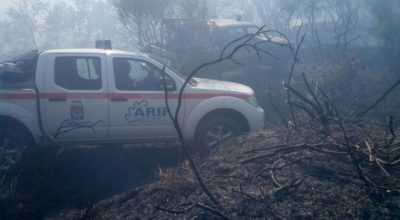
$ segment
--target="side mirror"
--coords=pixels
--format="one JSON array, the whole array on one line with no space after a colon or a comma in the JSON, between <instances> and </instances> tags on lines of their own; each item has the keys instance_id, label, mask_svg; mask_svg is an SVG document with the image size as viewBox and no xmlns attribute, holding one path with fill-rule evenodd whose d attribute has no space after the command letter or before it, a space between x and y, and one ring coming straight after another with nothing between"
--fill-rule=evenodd
<instances>
[{"instance_id":1,"label":"side mirror","mask_svg":"<svg viewBox=\"0 0 400 220\"><path fill-rule=\"evenodd\" d=\"M18 83L25 82L26 80L26 75L22 69L18 67L14 67L10 69L0 73L0 80L1 80L6 83Z\"/></svg>"}]
</instances>

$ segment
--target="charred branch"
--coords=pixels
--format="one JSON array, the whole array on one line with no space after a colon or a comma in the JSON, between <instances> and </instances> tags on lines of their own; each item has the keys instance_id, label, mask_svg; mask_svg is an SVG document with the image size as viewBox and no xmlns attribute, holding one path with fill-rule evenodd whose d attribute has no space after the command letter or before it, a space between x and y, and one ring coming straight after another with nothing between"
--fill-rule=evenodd
<instances>
[{"instance_id":1,"label":"charred branch","mask_svg":"<svg viewBox=\"0 0 400 220\"><path fill-rule=\"evenodd\" d=\"M378 105L394 90L400 85L400 79L398 79L394 84L379 97L372 105L363 111L357 114L355 115L359 117L360 117L364 116L374 108Z\"/></svg>"},{"instance_id":2,"label":"charred branch","mask_svg":"<svg viewBox=\"0 0 400 220\"><path fill-rule=\"evenodd\" d=\"M191 210L195 208L198 208L211 213L214 215L219 217L219 218L228 220L232 218L230 218L219 211L215 209L200 203L191 203L191 202L185 205L189 205L188 207L182 210L176 210L164 208L158 205L153 207L161 211L166 212L172 214L184 214Z\"/></svg>"},{"instance_id":3,"label":"charred branch","mask_svg":"<svg viewBox=\"0 0 400 220\"><path fill-rule=\"evenodd\" d=\"M288 126L287 121L287 119L285 117L276 105L272 99L272 90L270 85L269 90L268 96L269 100L269 104L270 103L272 107L279 116L280 119L282 124L283 124L287 127Z\"/></svg>"},{"instance_id":4,"label":"charred branch","mask_svg":"<svg viewBox=\"0 0 400 220\"><path fill-rule=\"evenodd\" d=\"M261 53L270 54L258 47L263 43L274 43L269 40L264 42L250 43L257 35L261 34L274 32L280 35L285 39L289 40L285 35L279 32L270 30L268 31L263 31L264 27L260 27L255 34L249 34L236 39L230 42L225 46L220 54L219 59L204 63L199 66L192 71L186 79L183 84L179 91L177 108L174 113L169 105L168 92L165 76L165 67L164 65L163 72L164 98L165 104L167 108L169 117L173 122L176 131L177 131L180 142L184 153L189 162L191 168L200 186L216 207L223 208L218 200L210 191L206 185L198 170L192 157L188 149L186 141L184 138L179 121L179 115L182 105L182 99L185 89L192 78L202 69L209 66L228 60L232 61L237 64L234 57L237 52L242 49L250 49L254 50L257 54L260 60L261 58ZM234 46L230 53L227 52L228 49L236 43L240 43L238 45ZM296 57L298 53L298 49L296 55ZM297 62L297 56L296 59ZM294 66L293 69L294 72Z\"/></svg>"}]
</instances>

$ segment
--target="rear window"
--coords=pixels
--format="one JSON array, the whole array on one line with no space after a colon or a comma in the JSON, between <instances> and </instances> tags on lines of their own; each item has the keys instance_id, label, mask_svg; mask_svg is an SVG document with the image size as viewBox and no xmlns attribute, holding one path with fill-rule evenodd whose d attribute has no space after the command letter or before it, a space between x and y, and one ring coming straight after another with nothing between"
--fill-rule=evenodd
<instances>
[{"instance_id":1,"label":"rear window","mask_svg":"<svg viewBox=\"0 0 400 220\"><path fill-rule=\"evenodd\" d=\"M55 75L55 83L59 86L66 89L71 90L98 90L102 88L101 69L101 63L100 58L96 57L81 57L63 56L55 58L55 63L54 71Z\"/></svg>"}]
</instances>

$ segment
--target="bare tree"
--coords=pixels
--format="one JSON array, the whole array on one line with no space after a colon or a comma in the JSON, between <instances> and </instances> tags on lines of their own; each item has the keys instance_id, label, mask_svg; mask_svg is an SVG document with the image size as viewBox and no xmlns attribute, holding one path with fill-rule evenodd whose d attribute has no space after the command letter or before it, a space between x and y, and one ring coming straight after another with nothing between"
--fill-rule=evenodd
<instances>
[{"instance_id":1,"label":"bare tree","mask_svg":"<svg viewBox=\"0 0 400 220\"><path fill-rule=\"evenodd\" d=\"M358 12L353 3L349 0L338 0L329 2L329 6L327 10L330 20L333 25L334 38L336 42L335 51L342 47L344 52L347 52L349 44L356 39L352 39L350 35L356 28L358 24Z\"/></svg>"},{"instance_id":2,"label":"bare tree","mask_svg":"<svg viewBox=\"0 0 400 220\"><path fill-rule=\"evenodd\" d=\"M25 51L36 49L41 46L43 42L42 43L44 32L44 27L41 21L44 17L45 18L48 12L48 4L41 0L35 0L31 1L27 0L14 0L12 6L8 9L7 14L9 18L3 23L7 31L3 32L3 41L8 42L4 46L2 53L8 54L8 56Z\"/></svg>"},{"instance_id":3,"label":"bare tree","mask_svg":"<svg viewBox=\"0 0 400 220\"><path fill-rule=\"evenodd\" d=\"M180 15L185 18L190 20L197 21L204 21L208 20L209 16L209 10L208 3L207 1L189 0L178 0L176 5Z\"/></svg>"},{"instance_id":4,"label":"bare tree","mask_svg":"<svg viewBox=\"0 0 400 220\"><path fill-rule=\"evenodd\" d=\"M137 46L141 49L145 47L147 43L152 42L156 42L160 41L160 28L162 20L168 14L172 1L158 0L136 0L132 1L126 0L114 0L113 4L117 12L120 19L124 24L127 29L137 37Z\"/></svg>"},{"instance_id":5,"label":"bare tree","mask_svg":"<svg viewBox=\"0 0 400 220\"><path fill-rule=\"evenodd\" d=\"M358 39L355 37L350 37L359 24L359 17L356 5L358 2L347 0L297 0L275 1L268 1L252 0L258 16L264 23L268 24L274 28L284 32L294 41L298 26L304 26L303 31L309 36L307 40L309 46L318 58L323 58L331 55L337 52L346 52L351 42ZM328 45L329 50L326 50Z\"/></svg>"},{"instance_id":6,"label":"bare tree","mask_svg":"<svg viewBox=\"0 0 400 220\"><path fill-rule=\"evenodd\" d=\"M144 49L148 43L161 42L162 23L165 18L174 18L185 19L196 22L201 22L205 21L209 18L208 13L209 10L207 1L185 0L172 0L168 1L162 0L136 0L132 1L124 0L114 0L113 3L119 17L125 26L133 35L137 37L137 47L140 49Z\"/></svg>"},{"instance_id":7,"label":"bare tree","mask_svg":"<svg viewBox=\"0 0 400 220\"><path fill-rule=\"evenodd\" d=\"M292 49L287 37L280 32L271 30L264 30L264 25L255 33L247 34L228 43L222 50L219 56L219 58L202 64L193 70L186 79L179 91L177 108L173 112L170 106L168 92L165 75L165 65L163 69L163 79L165 96L165 104L168 110L169 117L172 121L177 132L182 149L199 184L202 189L217 208L223 208L220 202L214 194L209 190L202 177L190 153L187 142L184 137L179 120L179 116L182 105L182 100L185 89L191 80L201 69L226 61L230 61L239 64L241 64L235 60L235 56L240 50L254 51L260 60L262 58L261 54L265 54L274 57L270 52L263 49L261 45L268 44L277 44L280 46L286 46ZM282 44L282 42L274 42L270 40L254 40L259 34L274 34L280 36L285 39L287 44ZM213 209L213 213L225 219L230 219L223 214L224 213ZM292 69L292 73L294 70L294 65L297 63L295 59ZM293 51L293 54L297 55L297 53Z\"/></svg>"}]
</instances>

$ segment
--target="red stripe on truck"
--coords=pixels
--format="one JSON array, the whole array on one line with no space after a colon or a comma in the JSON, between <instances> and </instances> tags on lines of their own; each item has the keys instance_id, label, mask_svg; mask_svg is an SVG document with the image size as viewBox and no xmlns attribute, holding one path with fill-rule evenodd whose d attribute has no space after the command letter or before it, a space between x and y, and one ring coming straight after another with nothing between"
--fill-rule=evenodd
<instances>
[{"instance_id":1,"label":"red stripe on truck","mask_svg":"<svg viewBox=\"0 0 400 220\"><path fill-rule=\"evenodd\" d=\"M36 95L34 94L26 94L20 93L16 93L14 94L0 94L0 99L35 99L36 97Z\"/></svg>"},{"instance_id":2,"label":"red stripe on truck","mask_svg":"<svg viewBox=\"0 0 400 220\"><path fill-rule=\"evenodd\" d=\"M76 99L107 99L116 98L139 99L164 99L164 94L158 93L160 94L149 94L127 93L41 93L40 96L41 99L57 98ZM241 99L246 99L250 96L241 94L219 93L201 93L203 94L195 93L186 93L188 94L183 94L182 99L206 99L216 97L224 96L235 97ZM20 100L35 99L37 95L30 93L7 93L3 94L0 94L0 99L11 99ZM177 99L179 95L175 93L168 94L168 98Z\"/></svg>"}]
</instances>

